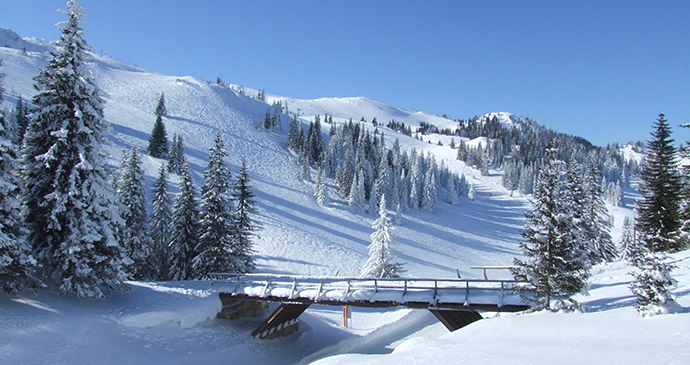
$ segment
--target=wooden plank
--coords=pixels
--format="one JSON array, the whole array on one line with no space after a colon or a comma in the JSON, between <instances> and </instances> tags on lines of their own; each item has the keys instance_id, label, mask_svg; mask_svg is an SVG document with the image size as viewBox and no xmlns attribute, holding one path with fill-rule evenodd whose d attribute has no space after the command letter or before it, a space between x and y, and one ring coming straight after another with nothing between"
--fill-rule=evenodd
<instances>
[{"instance_id":1,"label":"wooden plank","mask_svg":"<svg viewBox=\"0 0 690 365\"><path fill-rule=\"evenodd\" d=\"M252 334L253 337L265 338L274 331L278 330L282 326L291 322L297 319L310 305L301 303L282 303Z\"/></svg>"}]
</instances>

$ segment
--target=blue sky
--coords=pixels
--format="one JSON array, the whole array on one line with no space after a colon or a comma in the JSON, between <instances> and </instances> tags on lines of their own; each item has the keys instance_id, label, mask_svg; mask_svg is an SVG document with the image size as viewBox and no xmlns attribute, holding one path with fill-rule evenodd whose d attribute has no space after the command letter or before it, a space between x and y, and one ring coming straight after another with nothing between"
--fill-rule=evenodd
<instances>
[{"instance_id":1,"label":"blue sky","mask_svg":"<svg viewBox=\"0 0 690 365\"><path fill-rule=\"evenodd\" d=\"M86 12L85 38L93 48L116 59L162 74L187 75L214 81L220 76L225 81L297 98L364 96L398 107L462 119L500 110L531 118L558 131L585 137L595 144L647 140L655 119L663 110L674 129L676 141L690 140L690 131L676 126L690 121L690 1L433 1L298 1L283 1L81 0ZM54 25L66 17L54 10L66 8L64 0L0 0L0 25L21 34L55 41L61 35Z\"/></svg>"}]
</instances>

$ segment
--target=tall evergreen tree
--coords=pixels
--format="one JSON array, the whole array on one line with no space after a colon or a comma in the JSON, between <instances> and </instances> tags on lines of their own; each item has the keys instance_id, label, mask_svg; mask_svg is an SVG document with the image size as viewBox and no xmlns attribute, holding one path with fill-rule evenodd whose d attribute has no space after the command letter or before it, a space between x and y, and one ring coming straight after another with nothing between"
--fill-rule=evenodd
<instances>
[{"instance_id":1,"label":"tall evergreen tree","mask_svg":"<svg viewBox=\"0 0 690 365\"><path fill-rule=\"evenodd\" d=\"M669 274L676 266L669 263L667 255L663 251L657 252L650 251L649 244L641 240L633 240L628 250L629 254L628 262L638 270L629 273L637 279L628 286L637 297L635 307L642 316L648 316L673 312L678 305L675 302L675 296L669 290L677 283Z\"/></svg>"},{"instance_id":2,"label":"tall evergreen tree","mask_svg":"<svg viewBox=\"0 0 690 365\"><path fill-rule=\"evenodd\" d=\"M271 119L271 131L273 131L282 132L281 119L282 107L279 101L274 106L274 111L273 115Z\"/></svg>"},{"instance_id":3,"label":"tall evergreen tree","mask_svg":"<svg viewBox=\"0 0 690 365\"><path fill-rule=\"evenodd\" d=\"M590 255L593 264L604 262L611 262L617 257L618 253L610 234L610 225L608 221L609 216L603 198L603 190L600 181L601 173L594 164L590 162L584 174L583 183L583 191L585 199L583 208L584 218L583 222L587 234L587 238L590 243Z\"/></svg>"},{"instance_id":4,"label":"tall evergreen tree","mask_svg":"<svg viewBox=\"0 0 690 365\"><path fill-rule=\"evenodd\" d=\"M314 190L314 195L318 204L321 206L328 206L329 200L326 189L326 184L325 171L324 167L319 167L317 181Z\"/></svg>"},{"instance_id":5,"label":"tall evergreen tree","mask_svg":"<svg viewBox=\"0 0 690 365\"><path fill-rule=\"evenodd\" d=\"M678 238L677 231L680 227L679 214L681 191L681 183L678 168L677 148L673 144L670 127L662 112L654 125L653 138L647 144L646 160L642 173L642 181L639 189L644 195L644 199L637 203L639 218L637 222L637 228L648 247L651 251L677 251L683 246Z\"/></svg>"},{"instance_id":6,"label":"tall evergreen tree","mask_svg":"<svg viewBox=\"0 0 690 365\"><path fill-rule=\"evenodd\" d=\"M625 215L623 223L623 230L619 242L619 250L621 259L627 259L631 258L634 250L633 245L633 241L635 238L634 230L632 221L629 216Z\"/></svg>"},{"instance_id":7,"label":"tall evergreen tree","mask_svg":"<svg viewBox=\"0 0 690 365\"><path fill-rule=\"evenodd\" d=\"M168 171L172 173L179 174L181 173L182 167L186 162L184 151L183 139L182 135L174 134L172 144L170 148L168 167Z\"/></svg>"},{"instance_id":8,"label":"tall evergreen tree","mask_svg":"<svg viewBox=\"0 0 690 365\"><path fill-rule=\"evenodd\" d=\"M169 144L165 126L162 118L166 115L166 111L164 95L165 94L161 93L155 112L156 116L156 120L149 139L148 153L155 158L160 158L164 159L169 157Z\"/></svg>"},{"instance_id":9,"label":"tall evergreen tree","mask_svg":"<svg viewBox=\"0 0 690 365\"><path fill-rule=\"evenodd\" d=\"M516 279L530 282L535 289L534 297L524 297L526 301L533 302L540 309L552 308L551 298L560 302L571 301L573 295L586 290L586 281L589 276L589 263L584 252L574 236L577 230L573 223L572 204L563 196L561 182L563 162L556 159L554 152L551 148L548 162L542 170L531 201L534 211L526 214L527 222L522 235L526 242L520 242L520 247L525 257L524 261L516 258L514 262L516 268L511 270Z\"/></svg>"},{"instance_id":10,"label":"tall evergreen tree","mask_svg":"<svg viewBox=\"0 0 690 365\"><path fill-rule=\"evenodd\" d=\"M16 174L18 166L16 159L16 147L12 142L8 133L8 121L3 112L0 111L0 251L0 284L5 292L12 294L17 294L26 288L35 288L39 282L32 276L32 268L36 263L30 255L30 249L25 239L20 218L21 209L18 196L20 190L21 180ZM2 101L2 77L0 73L0 104Z\"/></svg>"},{"instance_id":11,"label":"tall evergreen tree","mask_svg":"<svg viewBox=\"0 0 690 365\"><path fill-rule=\"evenodd\" d=\"M186 163L183 168L179 185L180 190L175 201L172 219L172 228L170 232L170 249L171 259L169 275L172 280L184 280L193 279L192 259L197 255L194 250L199 242L200 227L198 202L196 196L196 190L189 166Z\"/></svg>"},{"instance_id":12,"label":"tall evergreen tree","mask_svg":"<svg viewBox=\"0 0 690 365\"><path fill-rule=\"evenodd\" d=\"M352 182L350 192L348 196L348 204L349 208L355 211L366 211L366 205L363 169L359 169L358 173L356 175L355 181Z\"/></svg>"},{"instance_id":13,"label":"tall evergreen tree","mask_svg":"<svg viewBox=\"0 0 690 365\"><path fill-rule=\"evenodd\" d=\"M156 269L156 280L168 280L172 278L169 274L169 268L170 262L169 258L170 228L172 220L172 199L168 191L167 183L167 175L165 166L161 165L159 172L159 176L153 184L151 204L152 208L149 231L153 246L151 258L152 264Z\"/></svg>"},{"instance_id":14,"label":"tall evergreen tree","mask_svg":"<svg viewBox=\"0 0 690 365\"><path fill-rule=\"evenodd\" d=\"M400 277L405 271L402 263L394 263L393 261L398 253L395 249L396 243L390 231L393 229L387 216L385 193L381 198L381 203L379 209L379 218L375 220L372 226L375 232L371 234L371 243L368 247L369 253L369 257L362 268L360 277L370 277L389 278Z\"/></svg>"},{"instance_id":15,"label":"tall evergreen tree","mask_svg":"<svg viewBox=\"0 0 690 365\"><path fill-rule=\"evenodd\" d=\"M152 242L150 236L141 232L147 232L148 226L147 203L144 174L137 148L133 146L129 153L124 153L122 157L123 161L120 173L120 179L117 185L117 192L121 206L120 213L123 220L123 225L119 227L117 233L118 239L126 254L133 262L129 270L135 279L140 280L155 279L157 275L150 259L152 248Z\"/></svg>"},{"instance_id":16,"label":"tall evergreen tree","mask_svg":"<svg viewBox=\"0 0 690 365\"><path fill-rule=\"evenodd\" d=\"M33 100L37 109L25 135L22 172L24 181L22 195L23 217L28 229L28 240L45 277L53 281L61 293L73 292L80 297L104 297L103 288L114 289L124 288L128 275L122 264L129 262L115 238L115 229L121 220L116 207L116 196L109 182L104 153L102 146L105 142L103 135L108 126L103 117L103 104L99 90L84 67L87 45L82 37L83 31L81 27L82 7L75 1L69 1L67 14L70 19L60 24L62 35L57 48L48 64L35 79L38 93Z\"/></svg>"},{"instance_id":17,"label":"tall evergreen tree","mask_svg":"<svg viewBox=\"0 0 690 365\"><path fill-rule=\"evenodd\" d=\"M251 190L250 179L248 169L244 159L238 172L238 176L233 188L233 197L236 203L235 220L235 228L237 245L234 254L235 259L238 264L235 272L242 273L254 271L255 265L252 255L254 253L252 239L259 227L258 223L251 217L257 213L255 196Z\"/></svg>"},{"instance_id":18,"label":"tall evergreen tree","mask_svg":"<svg viewBox=\"0 0 690 365\"><path fill-rule=\"evenodd\" d=\"M224 159L229 155L221 134L219 130L215 136L214 146L209 149L210 154L205 173L205 182L201 189L202 193L201 234L199 243L194 250L196 254L192 262L194 277L198 279L207 279L209 274L215 272L236 272L238 264L234 262L233 254L236 249L235 226L235 220L231 198L231 172Z\"/></svg>"},{"instance_id":19,"label":"tall evergreen tree","mask_svg":"<svg viewBox=\"0 0 690 365\"><path fill-rule=\"evenodd\" d=\"M299 123L297 119L297 115L295 115L290 123L289 128L287 143L288 145L288 149L296 153L300 151L299 140L299 133L301 133L299 126Z\"/></svg>"},{"instance_id":20,"label":"tall evergreen tree","mask_svg":"<svg viewBox=\"0 0 690 365\"><path fill-rule=\"evenodd\" d=\"M317 114L312 125L311 123L307 138L309 158L309 163L315 163L321 161L321 155L324 149L325 143L323 138L321 134L321 125L320 118Z\"/></svg>"},{"instance_id":21,"label":"tall evergreen tree","mask_svg":"<svg viewBox=\"0 0 690 365\"><path fill-rule=\"evenodd\" d=\"M434 174L432 169L429 169L426 174L425 179L424 189L422 197L422 203L421 207L425 212L432 213L436 212L436 205L437 195L435 174Z\"/></svg>"},{"instance_id":22,"label":"tall evergreen tree","mask_svg":"<svg viewBox=\"0 0 690 365\"><path fill-rule=\"evenodd\" d=\"M15 108L15 114L14 114L17 131L16 132L14 140L15 144L20 145L23 143L24 135L30 121L28 116L29 110L25 100L23 100L21 94Z\"/></svg>"}]
</instances>

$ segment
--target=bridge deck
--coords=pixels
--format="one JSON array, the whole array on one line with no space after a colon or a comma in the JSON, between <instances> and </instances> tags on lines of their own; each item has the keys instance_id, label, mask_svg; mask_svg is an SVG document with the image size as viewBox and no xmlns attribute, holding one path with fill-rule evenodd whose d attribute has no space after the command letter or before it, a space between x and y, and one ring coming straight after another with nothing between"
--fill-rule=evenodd
<instances>
[{"instance_id":1,"label":"bridge deck","mask_svg":"<svg viewBox=\"0 0 690 365\"><path fill-rule=\"evenodd\" d=\"M369 278L307 277L251 274L245 275L215 274L214 286L219 287L221 295L231 296L241 300L261 300L325 305L377 307L389 307L402 306L414 308L465 309L507 312L521 311L529 308L520 297L519 291L530 291L526 283L512 280L469 280L465 279Z\"/></svg>"},{"instance_id":2,"label":"bridge deck","mask_svg":"<svg viewBox=\"0 0 690 365\"><path fill-rule=\"evenodd\" d=\"M423 279L401 278L390 279L374 278L305 277L251 274L213 274L215 278L211 284L219 288L219 296L224 299L248 300L282 302L281 306L259 326L252 336L262 338L272 338L284 328L297 323L297 318L310 304L344 306L379 307L392 307L403 306L412 308L429 309L451 332L483 317L476 310L503 312L513 312L525 310L529 308L522 300L519 293L529 293L530 289L526 283L512 280Z\"/></svg>"}]
</instances>

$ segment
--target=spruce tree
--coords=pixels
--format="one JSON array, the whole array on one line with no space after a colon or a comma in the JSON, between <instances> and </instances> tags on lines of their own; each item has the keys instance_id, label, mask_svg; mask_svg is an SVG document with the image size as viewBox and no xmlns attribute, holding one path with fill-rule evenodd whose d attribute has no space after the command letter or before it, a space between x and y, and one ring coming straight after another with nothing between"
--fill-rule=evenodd
<instances>
[{"instance_id":1,"label":"spruce tree","mask_svg":"<svg viewBox=\"0 0 690 365\"><path fill-rule=\"evenodd\" d=\"M561 178L563 170L563 162L555 158L555 150L549 149L549 160L541 171L531 202L534 209L532 213L525 213L528 222L522 234L523 240L519 245L525 257L525 260L515 259L513 264L517 267L511 270L516 280L527 281L535 288L535 296L525 296L524 300L534 303L539 310L552 308L551 298L560 302L571 301L574 294L582 292L586 289L586 281L589 276L589 268L586 253L581 247L581 243L577 241L577 229L573 221L572 203L563 193Z\"/></svg>"},{"instance_id":2,"label":"spruce tree","mask_svg":"<svg viewBox=\"0 0 690 365\"><path fill-rule=\"evenodd\" d=\"M628 273L635 277L636 281L631 283L629 287L633 294L637 296L635 306L641 316L649 316L657 314L665 314L673 311L679 306L675 302L675 296L669 290L676 285L676 281L670 276L670 272L676 267L668 262L668 256L663 252L654 252L649 249L649 244L641 240L633 240L628 250L629 254L628 262L638 270Z\"/></svg>"},{"instance_id":3,"label":"spruce tree","mask_svg":"<svg viewBox=\"0 0 690 365\"><path fill-rule=\"evenodd\" d=\"M359 169L359 171L356 175L355 181L352 182L350 192L348 196L348 207L354 211L360 212L366 210L366 204L365 193L363 169Z\"/></svg>"},{"instance_id":4,"label":"spruce tree","mask_svg":"<svg viewBox=\"0 0 690 365\"><path fill-rule=\"evenodd\" d=\"M37 109L25 135L22 172L24 181L22 195L23 217L28 229L28 240L44 276L53 282L61 293L75 292L78 297L104 297L103 288L114 289L124 288L128 275L122 264L129 262L115 238L115 229L121 220L117 211L116 196L108 180L109 175L102 146L106 143L103 134L108 127L103 117L103 102L98 88L89 77L84 65L88 47L82 36L83 31L81 27L82 7L75 1L69 1L67 13L69 20L60 24L62 35L57 48L48 64L35 79L38 93L33 100Z\"/></svg>"},{"instance_id":5,"label":"spruce tree","mask_svg":"<svg viewBox=\"0 0 690 365\"><path fill-rule=\"evenodd\" d=\"M392 228L390 224L390 220L387 216L385 193L381 198L381 203L379 209L379 218L375 220L372 226L375 232L371 234L371 243L368 247L369 257L365 263L361 270L360 277L366 277L389 278L401 277L405 270L402 263L394 263L393 261L398 254L395 249L396 243L391 233Z\"/></svg>"},{"instance_id":6,"label":"spruce tree","mask_svg":"<svg viewBox=\"0 0 690 365\"><path fill-rule=\"evenodd\" d=\"M251 217L257 213L255 196L251 190L250 179L248 169L244 159L238 172L238 176L233 188L233 197L236 204L235 219L235 236L237 244L236 249L233 254L238 265L235 272L242 273L247 273L253 271L255 267L254 258L251 256L254 252L253 248L252 237L255 236L255 231L259 229L258 223Z\"/></svg>"},{"instance_id":7,"label":"spruce tree","mask_svg":"<svg viewBox=\"0 0 690 365\"><path fill-rule=\"evenodd\" d=\"M316 184L314 190L314 195L318 204L321 206L329 206L329 199L327 194L326 187L325 169L321 166L318 171L318 175Z\"/></svg>"},{"instance_id":8,"label":"spruce tree","mask_svg":"<svg viewBox=\"0 0 690 365\"><path fill-rule=\"evenodd\" d=\"M426 173L421 209L428 213L434 213L436 210L436 205L437 195L435 175L431 168Z\"/></svg>"},{"instance_id":9,"label":"spruce tree","mask_svg":"<svg viewBox=\"0 0 690 365\"><path fill-rule=\"evenodd\" d=\"M601 173L593 163L589 163L582 182L583 184L584 202L583 209L584 218L583 222L587 233L587 238L590 243L590 257L593 264L604 262L611 262L617 257L618 253L610 234L610 225L608 221L609 216L603 198L603 190L600 181Z\"/></svg>"},{"instance_id":10,"label":"spruce tree","mask_svg":"<svg viewBox=\"0 0 690 365\"><path fill-rule=\"evenodd\" d=\"M21 146L23 142L24 136L28 127L29 121L28 113L29 111L25 101L23 100L21 94L15 108L15 112L14 116L17 130L15 136L14 140L15 144Z\"/></svg>"},{"instance_id":11,"label":"spruce tree","mask_svg":"<svg viewBox=\"0 0 690 365\"><path fill-rule=\"evenodd\" d=\"M126 254L133 262L129 270L135 280L152 280L157 278L156 270L150 259L152 248L152 242L150 236L142 233L148 230L147 200L146 195L144 173L138 151L136 147L132 147L129 153L124 153L122 157L123 162L120 174L120 179L117 185L117 191L121 205L120 214L123 220L123 225L119 227L117 234L120 244L124 249Z\"/></svg>"},{"instance_id":12,"label":"spruce tree","mask_svg":"<svg viewBox=\"0 0 690 365\"><path fill-rule=\"evenodd\" d=\"M681 192L681 183L678 168L677 148L673 144L674 140L670 138L671 130L667 121L661 112L654 126L653 138L647 143L646 160L642 173L642 181L640 185L640 190L644 195L644 199L637 202L639 217L637 223L637 228L650 250L654 252L661 251L677 251L682 247L681 242L678 238L677 231L680 227L679 212Z\"/></svg>"},{"instance_id":13,"label":"spruce tree","mask_svg":"<svg viewBox=\"0 0 690 365\"><path fill-rule=\"evenodd\" d=\"M219 130L215 136L214 146L209 149L210 155L204 174L205 182L201 189L202 193L201 220L200 219L201 232L199 243L194 250L196 254L192 262L194 279L209 279L209 273L218 272L236 272L239 265L234 261L233 255L237 245L235 234L235 220L231 198L231 172L224 160L229 155Z\"/></svg>"},{"instance_id":14,"label":"spruce tree","mask_svg":"<svg viewBox=\"0 0 690 365\"><path fill-rule=\"evenodd\" d=\"M196 190L189 166L186 163L183 167L179 187L180 191L177 196L174 206L172 220L172 227L170 233L170 255L171 259L169 275L171 279L175 281L193 279L192 259L197 255L194 250L199 242L200 225L199 218L200 213L196 196Z\"/></svg>"},{"instance_id":15,"label":"spruce tree","mask_svg":"<svg viewBox=\"0 0 690 365\"><path fill-rule=\"evenodd\" d=\"M182 135L174 134L172 144L170 148L168 167L168 171L172 173L179 174L181 173L182 166L185 164L186 158L185 160L184 150L183 139Z\"/></svg>"},{"instance_id":16,"label":"spruce tree","mask_svg":"<svg viewBox=\"0 0 690 365\"><path fill-rule=\"evenodd\" d=\"M20 217L21 207L18 197L22 179L15 174L18 169L16 147L12 142L8 133L8 118L0 110L0 239L0 284L5 292L12 294L17 294L26 288L35 288L39 282L33 277L32 270L36 263L30 254L30 248L24 238L24 233ZM0 104L2 101L2 78L0 74Z\"/></svg>"},{"instance_id":17,"label":"spruce tree","mask_svg":"<svg viewBox=\"0 0 690 365\"><path fill-rule=\"evenodd\" d=\"M149 139L148 152L152 157L164 159L169 157L169 143L167 137L166 129L162 119L166 114L166 109L165 105L164 94L161 94L155 112L156 116L156 120Z\"/></svg>"},{"instance_id":18,"label":"spruce tree","mask_svg":"<svg viewBox=\"0 0 690 365\"><path fill-rule=\"evenodd\" d=\"M151 258L152 264L156 269L156 280L167 280L171 279L169 272L170 259L169 259L170 227L172 220L172 199L168 191L166 167L162 164L159 171L159 176L153 184L151 203L152 208L150 222L149 232L152 242L152 251Z\"/></svg>"},{"instance_id":19,"label":"spruce tree","mask_svg":"<svg viewBox=\"0 0 690 365\"><path fill-rule=\"evenodd\" d=\"M619 242L619 250L621 259L629 259L632 255L634 250L633 246L634 234L634 230L632 221L629 216L625 215L623 222L623 230Z\"/></svg>"},{"instance_id":20,"label":"spruce tree","mask_svg":"<svg viewBox=\"0 0 690 365\"><path fill-rule=\"evenodd\" d=\"M300 150L299 141L299 136L300 130L296 114L291 121L289 127L288 137L287 142L288 149L296 154Z\"/></svg>"},{"instance_id":21,"label":"spruce tree","mask_svg":"<svg viewBox=\"0 0 690 365\"><path fill-rule=\"evenodd\" d=\"M281 119L282 107L279 101L274 106L274 113L271 119L271 131L278 132L282 132Z\"/></svg>"}]
</instances>

